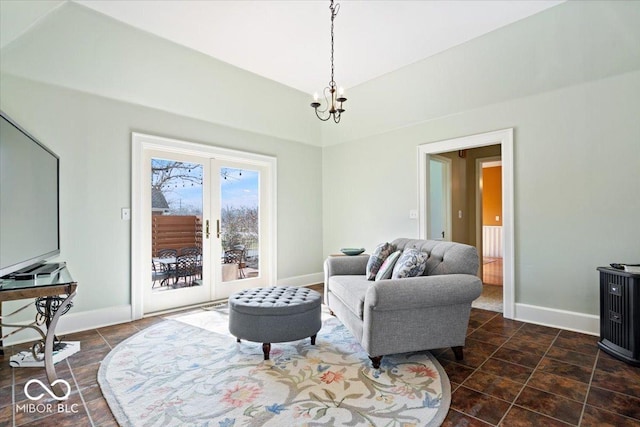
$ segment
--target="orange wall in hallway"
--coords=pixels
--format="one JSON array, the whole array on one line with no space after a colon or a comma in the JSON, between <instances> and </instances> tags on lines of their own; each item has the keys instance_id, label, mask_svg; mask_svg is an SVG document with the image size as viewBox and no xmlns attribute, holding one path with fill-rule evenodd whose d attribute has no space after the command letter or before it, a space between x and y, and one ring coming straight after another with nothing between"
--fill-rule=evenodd
<instances>
[{"instance_id":1,"label":"orange wall in hallway","mask_svg":"<svg viewBox=\"0 0 640 427\"><path fill-rule=\"evenodd\" d=\"M501 166L493 167L483 168L482 175L483 182L482 197L483 225L490 226L502 226L502 196ZM499 216L499 220L495 219Z\"/></svg>"}]
</instances>

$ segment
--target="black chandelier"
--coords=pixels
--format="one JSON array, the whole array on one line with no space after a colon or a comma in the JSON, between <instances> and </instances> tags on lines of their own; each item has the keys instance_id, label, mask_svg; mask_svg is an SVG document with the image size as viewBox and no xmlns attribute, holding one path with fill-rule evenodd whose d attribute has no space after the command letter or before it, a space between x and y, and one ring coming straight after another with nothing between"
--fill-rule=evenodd
<instances>
[{"instance_id":1,"label":"black chandelier","mask_svg":"<svg viewBox=\"0 0 640 427\"><path fill-rule=\"evenodd\" d=\"M314 101L310 104L314 109L317 117L322 121L326 121L332 118L335 123L340 123L341 115L345 110L342 105L347 99L344 95L344 88L338 89L334 79L334 20L338 13L340 7L339 3L334 6L334 1L331 0L330 6L331 16L331 79L328 87L325 87L323 92L325 103L325 107L319 110L320 104L317 92L314 95Z\"/></svg>"}]
</instances>

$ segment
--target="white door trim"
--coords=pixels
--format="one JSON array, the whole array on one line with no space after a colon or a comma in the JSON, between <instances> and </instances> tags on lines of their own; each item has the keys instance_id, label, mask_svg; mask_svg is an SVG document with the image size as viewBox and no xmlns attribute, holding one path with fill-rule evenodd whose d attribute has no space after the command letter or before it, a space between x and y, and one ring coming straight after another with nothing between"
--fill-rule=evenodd
<instances>
[{"instance_id":1,"label":"white door trim","mask_svg":"<svg viewBox=\"0 0 640 427\"><path fill-rule=\"evenodd\" d=\"M513 128L501 130L452 139L418 145L418 211L418 230L420 238L426 238L427 214L427 200L426 193L429 188L428 161L430 155L435 154L499 144L501 148L502 165L503 233L504 247L503 270L503 313L505 318L513 319L515 314L515 274L514 269L515 257L514 250L515 246L514 239L515 235L514 226L514 168L513 145Z\"/></svg>"},{"instance_id":2,"label":"white door trim","mask_svg":"<svg viewBox=\"0 0 640 427\"><path fill-rule=\"evenodd\" d=\"M145 237L144 228L144 202L143 193L144 151L149 150L161 150L166 152L199 156L207 156L221 160L241 162L266 167L269 175L269 187L271 207L271 213L268 226L268 242L265 251L269 253L270 260L265 267L265 272L275 284L277 277L277 161L275 157L245 152L180 140L157 136L132 132L132 186L131 193L132 197L131 251L131 303L133 320L142 318L144 314L143 303L143 284L148 277L149 271L148 264L143 242Z\"/></svg>"}]
</instances>

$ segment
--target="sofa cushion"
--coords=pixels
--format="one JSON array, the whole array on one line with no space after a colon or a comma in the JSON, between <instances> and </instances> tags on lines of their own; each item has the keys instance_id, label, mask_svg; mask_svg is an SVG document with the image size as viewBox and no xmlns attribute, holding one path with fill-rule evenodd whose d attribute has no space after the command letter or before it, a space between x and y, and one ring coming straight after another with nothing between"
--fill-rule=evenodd
<instances>
[{"instance_id":1,"label":"sofa cushion","mask_svg":"<svg viewBox=\"0 0 640 427\"><path fill-rule=\"evenodd\" d=\"M416 277L422 275L426 267L428 254L417 249L413 248L408 248L403 251L401 256L395 264L391 278L395 279L411 277Z\"/></svg>"},{"instance_id":2,"label":"sofa cushion","mask_svg":"<svg viewBox=\"0 0 640 427\"><path fill-rule=\"evenodd\" d=\"M371 255L367 264L366 269L366 276L368 280L374 280L380 268L388 256L396 250L395 245L388 243L383 243L377 246Z\"/></svg>"},{"instance_id":3,"label":"sofa cushion","mask_svg":"<svg viewBox=\"0 0 640 427\"><path fill-rule=\"evenodd\" d=\"M377 281L379 280L390 279L392 275L394 267L398 259L402 253L402 251L396 251L387 257L387 258L383 263L376 275L375 280Z\"/></svg>"},{"instance_id":4,"label":"sofa cushion","mask_svg":"<svg viewBox=\"0 0 640 427\"><path fill-rule=\"evenodd\" d=\"M362 275L341 275L333 276L329 279L329 288L331 293L341 300L343 304L349 308L358 318L362 319L365 296L368 289L372 284Z\"/></svg>"},{"instance_id":5,"label":"sofa cushion","mask_svg":"<svg viewBox=\"0 0 640 427\"><path fill-rule=\"evenodd\" d=\"M392 244L396 245L398 250L403 250L409 248L414 248L419 250L428 254L427 265L423 275L460 274L465 274L476 275L479 267L479 259L477 251L475 247L469 245L453 242L401 238L393 240Z\"/></svg>"}]
</instances>

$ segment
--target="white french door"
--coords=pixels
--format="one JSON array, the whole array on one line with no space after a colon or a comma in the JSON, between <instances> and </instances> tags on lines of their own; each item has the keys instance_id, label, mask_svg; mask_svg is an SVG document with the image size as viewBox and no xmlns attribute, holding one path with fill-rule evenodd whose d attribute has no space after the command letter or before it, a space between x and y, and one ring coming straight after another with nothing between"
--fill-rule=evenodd
<instances>
[{"instance_id":1,"label":"white french door","mask_svg":"<svg viewBox=\"0 0 640 427\"><path fill-rule=\"evenodd\" d=\"M145 193L147 240L148 245L145 251L149 254L151 277L144 289L144 312L148 313L210 301L212 297L212 283L207 261L210 257L211 249L204 228L211 215L211 168L209 159L197 156L152 150L145 151L146 178Z\"/></svg>"},{"instance_id":2,"label":"white french door","mask_svg":"<svg viewBox=\"0 0 640 427\"><path fill-rule=\"evenodd\" d=\"M268 285L264 271L271 261L270 252L264 249L268 246L268 219L271 215L268 200L268 174L265 167L253 164L214 159L211 163L212 177L211 209L215 226L215 236L212 232L212 263L216 268L212 269L215 284L214 291L214 299L226 298L232 293L243 289Z\"/></svg>"},{"instance_id":3,"label":"white french door","mask_svg":"<svg viewBox=\"0 0 640 427\"><path fill-rule=\"evenodd\" d=\"M223 299L241 289L272 285L276 279L275 158L134 133L133 138L132 207L132 317L136 319L146 314Z\"/></svg>"}]
</instances>

